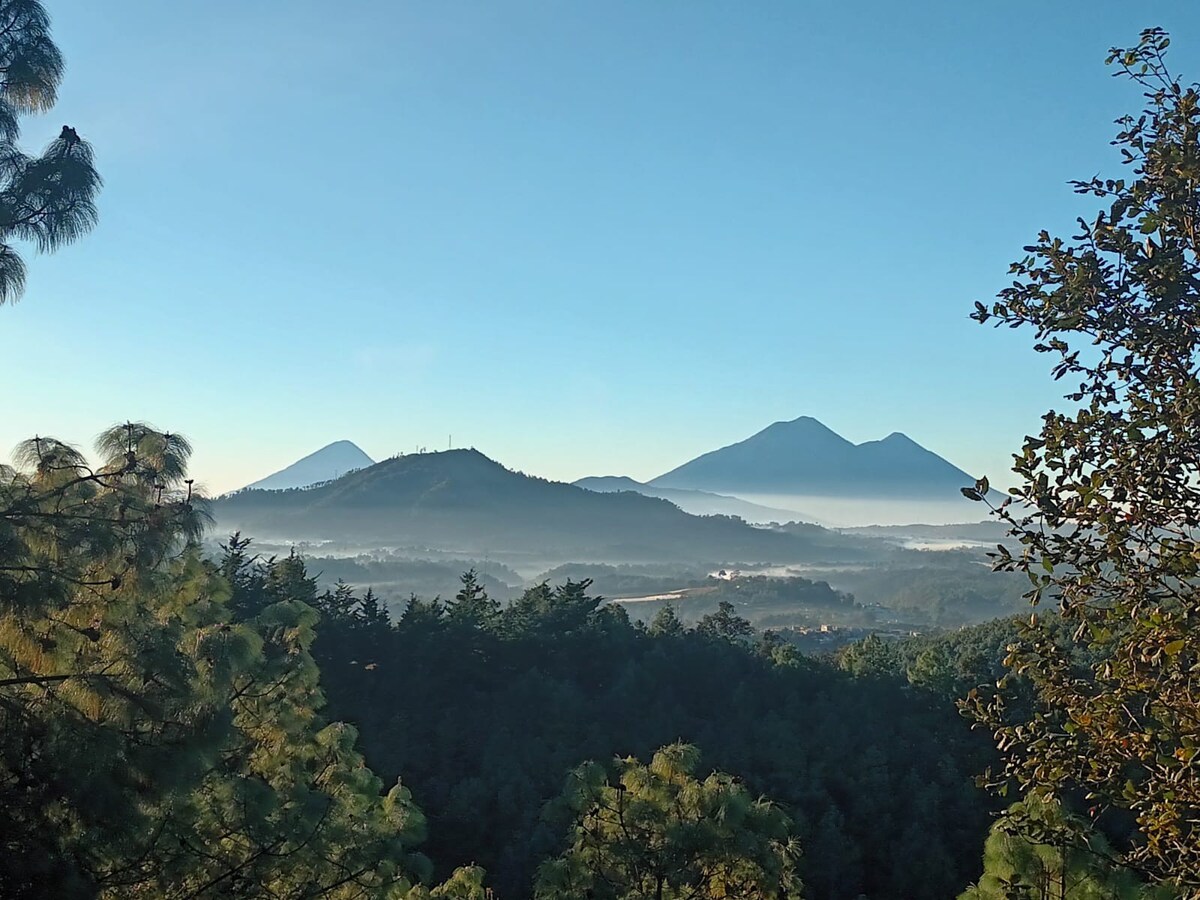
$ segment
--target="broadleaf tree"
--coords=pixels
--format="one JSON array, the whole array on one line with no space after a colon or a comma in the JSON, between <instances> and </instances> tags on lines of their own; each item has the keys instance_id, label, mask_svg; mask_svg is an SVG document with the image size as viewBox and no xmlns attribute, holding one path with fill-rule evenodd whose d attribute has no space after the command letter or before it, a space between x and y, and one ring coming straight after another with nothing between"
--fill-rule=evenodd
<instances>
[{"instance_id":1,"label":"broadleaf tree","mask_svg":"<svg viewBox=\"0 0 1200 900\"><path fill-rule=\"evenodd\" d=\"M1096 816L1113 807L1131 811L1137 828L1123 850L1125 863L1152 878L1200 891L1200 520L1200 86L1185 82L1167 66L1168 34L1149 28L1134 47L1112 49L1108 62L1143 90L1144 110L1120 119L1114 143L1128 170L1124 177L1075 181L1074 190L1094 200L1100 210L1079 219L1077 233L1064 239L1043 231L1010 268L1012 280L991 306L976 302L977 321L1032 331L1035 350L1054 357L1052 375L1067 384L1068 409L1048 412L1014 461L1019 483L1010 498L993 505L985 480L963 492L994 507L1021 544L1016 552L1000 546L994 556L997 569L1026 572L1034 607L1053 606L1068 628L1055 628L1038 608L1008 654L1009 679L1018 676L1031 683L1037 701L1031 715L1016 715L1006 701L1006 679L995 697L973 697L971 712L994 733L1006 761L994 784L1013 782L1036 798L1080 798Z\"/></svg>"}]
</instances>

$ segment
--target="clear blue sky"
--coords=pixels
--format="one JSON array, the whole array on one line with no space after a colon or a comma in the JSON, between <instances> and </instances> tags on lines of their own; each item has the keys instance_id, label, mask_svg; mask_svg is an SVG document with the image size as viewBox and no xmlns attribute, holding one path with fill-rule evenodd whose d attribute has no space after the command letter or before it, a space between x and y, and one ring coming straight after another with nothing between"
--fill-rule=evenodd
<instances>
[{"instance_id":1,"label":"clear blue sky","mask_svg":"<svg viewBox=\"0 0 1200 900\"><path fill-rule=\"evenodd\" d=\"M195 474L214 491L240 486L332 440L349 437L377 458L418 446L473 445L511 467L560 479L617 472L644 479L779 420L811 414L856 442L898 431L1005 487L1008 456L1058 395L1025 336L982 328L966 319L974 299L989 299L1037 229L1066 230L1088 206L1064 182L1117 168L1110 121L1139 102L1133 89L1108 77L1103 54L1153 24L1172 30L1174 66L1200 80L1200 6L1194 3L708 2L473 2L48 0L68 68L58 108L25 126L26 143L38 147L68 122L93 143L105 181L99 229L77 246L33 261L26 298L0 310L0 450L37 431L85 444L106 424L133 417L188 434L196 445Z\"/></svg>"}]
</instances>

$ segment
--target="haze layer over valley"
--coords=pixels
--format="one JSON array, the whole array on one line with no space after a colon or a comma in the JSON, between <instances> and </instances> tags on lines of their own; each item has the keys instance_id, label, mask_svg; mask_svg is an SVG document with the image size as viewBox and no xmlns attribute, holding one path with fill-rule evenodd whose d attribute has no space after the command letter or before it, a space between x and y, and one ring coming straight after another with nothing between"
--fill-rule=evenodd
<instances>
[{"instance_id":1,"label":"haze layer over valley","mask_svg":"<svg viewBox=\"0 0 1200 900\"><path fill-rule=\"evenodd\" d=\"M17 900L1200 900L1200 85L1187 60L1198 45L1194 3L1163 6L1183 52L1153 23L1121 46L1142 6L859 4L116 3L0 1L0 359L6 367L0 487L0 899ZM1090 90L1082 48L1117 74L1125 101ZM1110 123L1112 168L1100 165L1095 127Z\"/></svg>"},{"instance_id":2,"label":"haze layer over valley","mask_svg":"<svg viewBox=\"0 0 1200 900\"><path fill-rule=\"evenodd\" d=\"M699 456L648 482L652 489L683 489L728 494L751 503L807 513L796 517L836 526L892 525L917 523L942 524L969 521L979 516L979 508L964 498L959 490L977 479L898 431L882 439L855 445L814 418L803 416L791 421L779 421L742 441Z\"/></svg>"},{"instance_id":3,"label":"haze layer over valley","mask_svg":"<svg viewBox=\"0 0 1200 900\"><path fill-rule=\"evenodd\" d=\"M399 612L413 591L424 596L451 596L463 569L473 568L495 597L505 599L542 580L591 579L602 594L625 604L635 619L650 616L665 603L677 604L685 620L698 619L725 595L723 584L737 579L778 580L778 587L736 596L766 605L750 619L765 624L919 627L982 620L1011 609L1014 589L1005 580L986 580L980 528L993 538L997 526L941 524L980 512L959 491L975 479L901 434L855 446L812 418L776 423L742 442L704 454L647 483L621 476L589 477L568 485L517 472L473 449L399 455L374 464L356 445L342 439L277 474L217 500L213 508L220 533L252 533L260 547L280 553L298 546L326 585L341 581L379 591ZM849 596L849 605L816 603L809 581ZM770 496L774 505L754 501Z\"/></svg>"}]
</instances>

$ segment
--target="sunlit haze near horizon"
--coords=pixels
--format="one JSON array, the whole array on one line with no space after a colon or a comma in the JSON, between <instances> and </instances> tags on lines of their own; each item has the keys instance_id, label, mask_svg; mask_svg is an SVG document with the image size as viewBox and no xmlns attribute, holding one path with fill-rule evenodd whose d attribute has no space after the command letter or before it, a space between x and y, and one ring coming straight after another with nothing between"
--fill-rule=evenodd
<instances>
[{"instance_id":1,"label":"sunlit haze near horizon","mask_svg":"<svg viewBox=\"0 0 1200 900\"><path fill-rule=\"evenodd\" d=\"M196 447L192 472L214 493L240 487L338 439L352 440L375 459L420 447L472 446L514 469L562 480L610 473L646 480L779 421L810 415L856 443L901 431L963 469L1008 487L1008 458L1062 393L1027 334L982 328L966 318L974 303L1005 285L1007 268L1042 227L1066 235L1093 206L1066 182L1120 170L1111 120L1139 108L1138 92L1103 66L1106 50L1157 24L1172 32L1171 65L1200 77L1200 9L1194 3L988 4L911 3L410 3L166 4L160 0L48 1L67 69L57 108L24 124L23 144L38 149L67 122L92 143L104 182L97 230L53 256L31 258L26 295L0 312L0 374L5 390L0 453L38 432L87 446L102 427L132 418L186 434Z\"/></svg>"}]
</instances>

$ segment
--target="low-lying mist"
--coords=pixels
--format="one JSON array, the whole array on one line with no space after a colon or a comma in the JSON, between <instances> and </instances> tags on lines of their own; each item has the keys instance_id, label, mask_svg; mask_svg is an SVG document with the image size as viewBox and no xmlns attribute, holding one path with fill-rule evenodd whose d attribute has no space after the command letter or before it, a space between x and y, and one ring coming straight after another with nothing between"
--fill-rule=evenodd
<instances>
[{"instance_id":1,"label":"low-lying mist","mask_svg":"<svg viewBox=\"0 0 1200 900\"><path fill-rule=\"evenodd\" d=\"M796 511L796 519L836 528L876 525L901 525L920 524L939 525L978 522L988 516L986 506L959 496L949 496L943 501L884 498L857 498L779 494L738 494L741 499L765 506Z\"/></svg>"}]
</instances>

